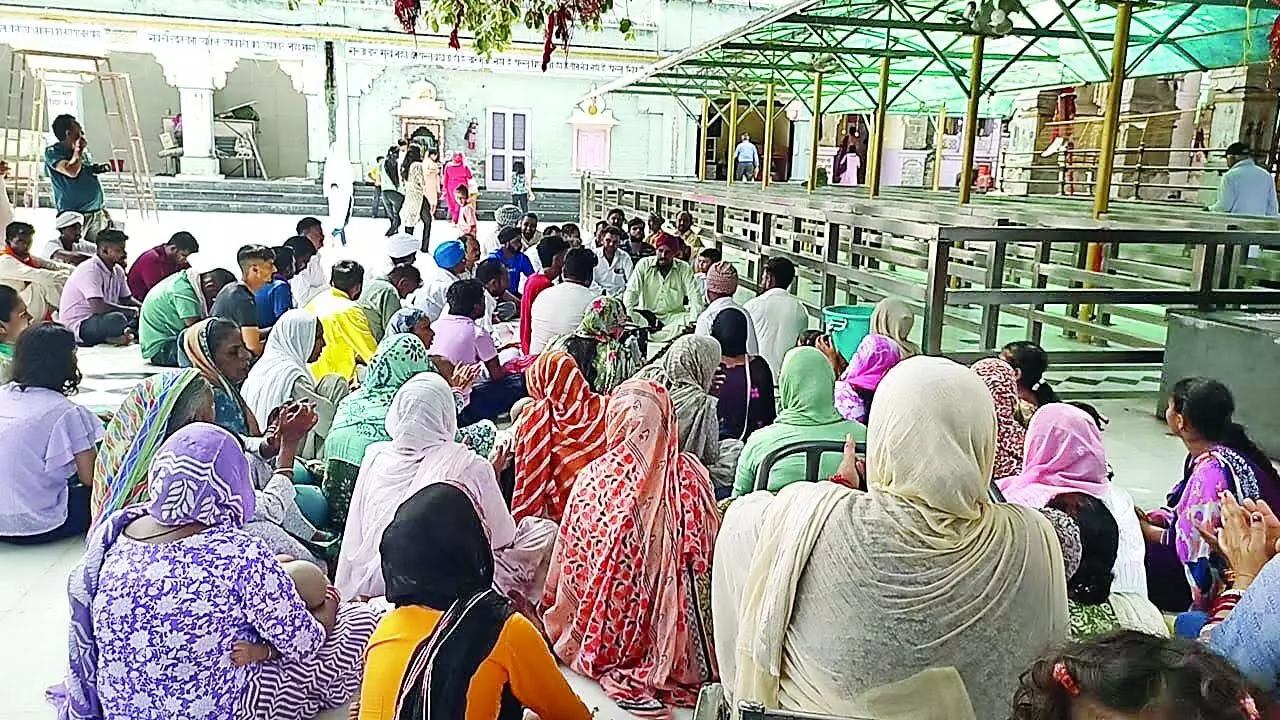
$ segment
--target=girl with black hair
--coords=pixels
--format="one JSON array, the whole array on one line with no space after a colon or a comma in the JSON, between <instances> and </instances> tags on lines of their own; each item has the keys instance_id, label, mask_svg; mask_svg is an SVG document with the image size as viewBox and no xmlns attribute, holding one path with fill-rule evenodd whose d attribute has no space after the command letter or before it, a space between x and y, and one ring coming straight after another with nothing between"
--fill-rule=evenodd
<instances>
[{"instance_id":1,"label":"girl with black hair","mask_svg":"<svg viewBox=\"0 0 1280 720\"><path fill-rule=\"evenodd\" d=\"M1220 381L1204 378L1186 378L1174 384L1165 418L1171 431L1181 439L1188 451L1182 480L1170 491L1165 506L1141 517L1148 548L1147 566L1152 600L1164 611L1179 612L1191 605L1196 611L1207 612L1224 583L1224 568L1221 558L1199 532L1200 525L1217 526L1220 516L1220 494L1230 492L1239 499L1263 499L1276 508L1280 498L1280 479L1267 457L1249 437L1244 428L1232 419L1235 407L1231 392ZM1178 632L1193 635L1200 631L1197 625ZM1171 560L1176 552L1177 564Z\"/></svg>"},{"instance_id":2,"label":"girl with black hair","mask_svg":"<svg viewBox=\"0 0 1280 720\"><path fill-rule=\"evenodd\" d=\"M1196 642L1162 638L1134 631L1125 631L1086 643L1071 643L1040 658L1021 676L1019 689L1014 697L1011 720L1072 720L1079 718L1217 720L1261 720L1270 716L1273 701L1246 681L1228 662Z\"/></svg>"},{"instance_id":3,"label":"girl with black hair","mask_svg":"<svg viewBox=\"0 0 1280 720\"><path fill-rule=\"evenodd\" d=\"M999 357L1013 367L1017 376L1019 395L1024 404L1030 405L1029 412L1023 413L1028 417L1040 406L1061 401L1044 377L1049 364L1048 353L1038 345L1029 341L1017 341L1004 345Z\"/></svg>"},{"instance_id":4,"label":"girl with black hair","mask_svg":"<svg viewBox=\"0 0 1280 720\"><path fill-rule=\"evenodd\" d=\"M66 397L76 391L81 379L76 360L76 341L71 331L59 324L46 322L26 329L16 343L12 368L13 381L0 388L0 457L4 457L5 469L0 475L0 541L26 545L43 543L84 534L90 525L89 505L97 443L103 438L103 423L89 410Z\"/></svg>"}]
</instances>

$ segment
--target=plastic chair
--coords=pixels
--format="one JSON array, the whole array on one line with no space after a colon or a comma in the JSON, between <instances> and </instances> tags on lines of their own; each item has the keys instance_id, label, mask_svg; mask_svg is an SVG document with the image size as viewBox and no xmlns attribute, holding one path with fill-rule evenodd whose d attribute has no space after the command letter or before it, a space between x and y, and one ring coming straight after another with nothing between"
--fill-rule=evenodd
<instances>
[{"instance_id":1,"label":"plastic chair","mask_svg":"<svg viewBox=\"0 0 1280 720\"><path fill-rule=\"evenodd\" d=\"M806 466L805 479L809 481L819 481L821 456L826 453L842 454L844 449L844 440L799 440L784 445L770 452L761 461L754 482L753 490L767 490L769 477L774 466L783 459L793 455L804 454L806 458ZM857 442L857 451L861 456L866 454L866 442Z\"/></svg>"}]
</instances>

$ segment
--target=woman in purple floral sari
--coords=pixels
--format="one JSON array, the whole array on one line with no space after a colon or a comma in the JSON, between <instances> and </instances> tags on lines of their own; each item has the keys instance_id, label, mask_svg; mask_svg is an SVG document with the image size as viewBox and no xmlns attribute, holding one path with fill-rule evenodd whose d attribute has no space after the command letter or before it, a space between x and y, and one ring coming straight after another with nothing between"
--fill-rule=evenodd
<instances>
[{"instance_id":1,"label":"woman in purple floral sari","mask_svg":"<svg viewBox=\"0 0 1280 720\"><path fill-rule=\"evenodd\" d=\"M1198 531L1201 526L1216 527L1220 526L1220 495L1226 491L1242 499L1263 499L1276 508L1280 498L1280 480L1267 457L1250 438L1243 427L1232 420L1235 402L1228 388L1219 381L1203 378L1186 378L1174 384L1165 417L1172 432L1182 440L1188 451L1183 478L1171 491L1164 506L1141 517L1146 546L1150 598L1162 611L1179 613L1189 608L1207 613L1223 584L1224 565L1219 555ZM1193 636L1199 628L1187 628Z\"/></svg>"},{"instance_id":2,"label":"woman in purple floral sari","mask_svg":"<svg viewBox=\"0 0 1280 720\"><path fill-rule=\"evenodd\" d=\"M284 662L302 662L315 655L326 641L324 626L308 611L283 568L265 543L241 529L254 512L254 492L241 442L224 428L197 422L178 431L163 444L150 466L150 503L130 506L106 516L90 534L82 564L73 571L68 587L71 608L70 667L64 693L52 693L59 705L59 717L143 720L231 718L256 666L233 666L231 644L243 640L269 643ZM307 417L282 419L284 442L300 442Z\"/></svg>"}]
</instances>

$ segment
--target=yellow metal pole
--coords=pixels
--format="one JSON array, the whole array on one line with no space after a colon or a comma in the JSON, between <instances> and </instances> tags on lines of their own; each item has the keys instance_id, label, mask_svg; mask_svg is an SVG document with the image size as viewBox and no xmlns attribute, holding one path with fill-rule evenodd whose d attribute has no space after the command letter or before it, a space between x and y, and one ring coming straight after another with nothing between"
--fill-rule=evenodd
<instances>
[{"instance_id":1,"label":"yellow metal pole","mask_svg":"<svg viewBox=\"0 0 1280 720\"><path fill-rule=\"evenodd\" d=\"M726 182L727 186L732 186L736 170L735 150L738 142L738 93L730 93L729 128L727 144L728 158L728 170Z\"/></svg>"},{"instance_id":2,"label":"yellow metal pole","mask_svg":"<svg viewBox=\"0 0 1280 720\"><path fill-rule=\"evenodd\" d=\"M881 186L881 169L887 113L888 92L890 63L889 58L886 54L881 60L874 133L872 137L872 146L869 160L870 170L868 175L869 197L874 198L878 196Z\"/></svg>"},{"instance_id":3,"label":"yellow metal pole","mask_svg":"<svg viewBox=\"0 0 1280 720\"><path fill-rule=\"evenodd\" d=\"M821 111L823 80L823 72L815 72L811 126L810 149L807 187L808 193L813 193L817 187L818 153L821 134Z\"/></svg>"},{"instance_id":4,"label":"yellow metal pole","mask_svg":"<svg viewBox=\"0 0 1280 720\"><path fill-rule=\"evenodd\" d=\"M981 97L983 56L985 48L985 36L977 35L973 37L970 76L970 90L967 102L962 141L962 166L960 176L961 181L958 194L959 204L964 205L969 204L973 178L976 137L979 103Z\"/></svg>"},{"instance_id":5,"label":"yellow metal pole","mask_svg":"<svg viewBox=\"0 0 1280 720\"><path fill-rule=\"evenodd\" d=\"M771 162L772 156L774 124L776 112L774 107L775 99L775 87L773 83L768 83L766 90L764 125L763 154L762 163L761 188L764 189L768 187L771 177Z\"/></svg>"},{"instance_id":6,"label":"yellow metal pole","mask_svg":"<svg viewBox=\"0 0 1280 720\"><path fill-rule=\"evenodd\" d=\"M947 116L947 108L945 103L940 107L935 133L935 139L934 158L932 182L932 190L936 192L940 189L941 185L943 156L945 131L945 127Z\"/></svg>"},{"instance_id":7,"label":"yellow metal pole","mask_svg":"<svg viewBox=\"0 0 1280 720\"><path fill-rule=\"evenodd\" d=\"M1120 2L1116 7L1116 14L1110 78L1106 106L1104 110L1103 126L1093 208L1095 218L1108 212L1118 125L1120 97L1122 93L1131 23L1131 5L1127 2Z\"/></svg>"},{"instance_id":8,"label":"yellow metal pole","mask_svg":"<svg viewBox=\"0 0 1280 720\"><path fill-rule=\"evenodd\" d=\"M706 181L707 160L708 130L710 110L710 99L705 96L702 99L701 132L700 131L701 147L699 148L698 177L700 181Z\"/></svg>"}]
</instances>

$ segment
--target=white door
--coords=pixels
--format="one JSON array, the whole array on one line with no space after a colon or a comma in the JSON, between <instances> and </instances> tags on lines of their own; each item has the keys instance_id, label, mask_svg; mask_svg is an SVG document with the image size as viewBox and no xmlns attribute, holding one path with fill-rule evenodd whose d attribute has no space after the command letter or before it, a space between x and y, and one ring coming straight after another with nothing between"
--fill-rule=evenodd
<instances>
[{"instance_id":1,"label":"white door","mask_svg":"<svg viewBox=\"0 0 1280 720\"><path fill-rule=\"evenodd\" d=\"M517 163L524 164L527 179L531 171L529 132L529 111L524 109L493 108L488 111L489 127L486 169L486 184L487 188L509 189L511 185L511 168Z\"/></svg>"}]
</instances>

